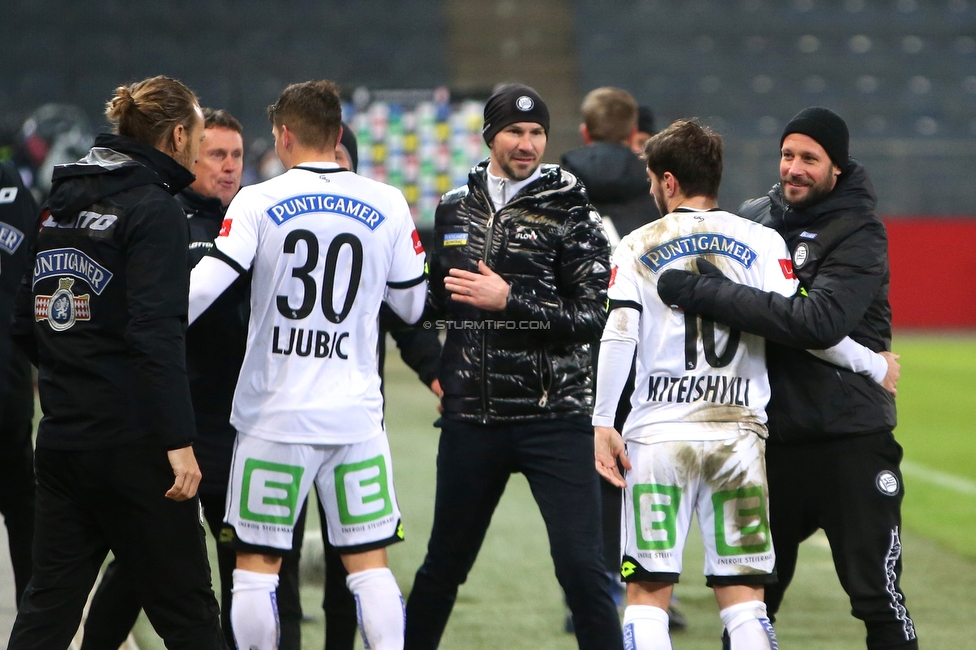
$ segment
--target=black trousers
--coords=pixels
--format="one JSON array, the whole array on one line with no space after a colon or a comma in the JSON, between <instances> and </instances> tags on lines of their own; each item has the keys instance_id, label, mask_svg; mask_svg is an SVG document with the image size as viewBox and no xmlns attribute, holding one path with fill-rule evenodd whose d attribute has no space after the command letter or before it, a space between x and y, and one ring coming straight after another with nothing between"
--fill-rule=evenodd
<instances>
[{"instance_id":1,"label":"black trousers","mask_svg":"<svg viewBox=\"0 0 976 650\"><path fill-rule=\"evenodd\" d=\"M219 609L213 593L198 499L177 502L164 498L174 479L164 448L132 446L101 450L67 451L38 448L35 454L37 484L33 574L22 601L8 644L10 650L67 648L78 627L87 598L107 551L113 551L125 573L133 577L132 585L150 621L169 649L226 649L219 623Z\"/></svg>"},{"instance_id":2,"label":"black trousers","mask_svg":"<svg viewBox=\"0 0 976 650\"><path fill-rule=\"evenodd\" d=\"M32 440L33 392L30 368L25 359L26 374L10 372L8 389L0 396L0 511L7 529L9 549L14 576L16 604L20 602L31 576L32 557L31 552L34 523L35 495ZM13 357L10 361L11 366L18 364L19 360Z\"/></svg>"},{"instance_id":3,"label":"black trousers","mask_svg":"<svg viewBox=\"0 0 976 650\"><path fill-rule=\"evenodd\" d=\"M556 576L567 597L580 649L600 650L623 647L621 630L611 592L611 582L604 565L598 475L594 469L592 428L586 423L557 420L507 426L488 426L444 420L439 444L434 520L426 558L418 571L407 605L405 650L424 650L437 648L455 602L459 585L464 583L482 545L491 518L511 474L519 471L526 476L547 528Z\"/></svg>"},{"instance_id":4,"label":"black trousers","mask_svg":"<svg viewBox=\"0 0 976 650\"><path fill-rule=\"evenodd\" d=\"M92 600L84 630L82 650L116 650L125 640L132 628L142 608L136 592L136 586L130 583L116 559L107 568ZM284 556L276 593L280 627L280 650L300 650L302 613L299 588L299 544L295 551ZM230 620L233 580L233 571L236 566L236 553L229 545L217 544L218 569L221 580L221 627L228 647L235 647ZM199 495L205 519L215 539L219 539L224 513L225 496L208 493ZM303 508L296 525L295 538L301 540L304 532L305 512Z\"/></svg>"},{"instance_id":5,"label":"black trousers","mask_svg":"<svg viewBox=\"0 0 976 650\"><path fill-rule=\"evenodd\" d=\"M914 625L905 606L905 597L900 588L901 560L901 506L904 490L899 467L903 451L890 432L801 445L767 445L766 458L770 497L770 523L775 552L779 583L766 586L765 599L770 613L775 614L794 575L799 544L822 527L829 541L837 575L851 602L853 615L864 621L867 631L867 647L873 650L888 648L917 649Z\"/></svg>"}]
</instances>

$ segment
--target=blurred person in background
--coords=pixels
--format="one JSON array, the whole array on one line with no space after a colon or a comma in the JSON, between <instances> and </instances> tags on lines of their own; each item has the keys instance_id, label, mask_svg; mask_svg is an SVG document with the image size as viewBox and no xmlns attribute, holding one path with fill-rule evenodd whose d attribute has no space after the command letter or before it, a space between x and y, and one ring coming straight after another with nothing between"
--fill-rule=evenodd
<instances>
[{"instance_id":1,"label":"blurred person in background","mask_svg":"<svg viewBox=\"0 0 976 650\"><path fill-rule=\"evenodd\" d=\"M650 107L645 105L639 105L638 112L637 128L630 140L630 145L635 154L642 155L644 146L647 140L656 133L654 113Z\"/></svg>"},{"instance_id":2,"label":"blurred person in background","mask_svg":"<svg viewBox=\"0 0 976 650\"><path fill-rule=\"evenodd\" d=\"M31 574L31 550L34 521L34 480L32 443L34 404L34 389L31 365L26 355L13 344L10 335L16 295L32 261L31 249L38 229L39 210L34 198L23 182L15 166L10 162L1 162L0 167L0 510L6 527L15 583L15 604L19 604Z\"/></svg>"},{"instance_id":3,"label":"blurred person in background","mask_svg":"<svg viewBox=\"0 0 976 650\"><path fill-rule=\"evenodd\" d=\"M630 145L637 131L638 105L629 93L619 88L602 87L588 93L581 106L583 121L579 128L585 146L569 151L562 155L560 162L564 169L576 175L585 185L591 201L603 219L611 246L635 229L659 218L660 214L650 194L650 183L644 163L631 149Z\"/></svg>"},{"instance_id":4,"label":"blurred person in background","mask_svg":"<svg viewBox=\"0 0 976 650\"><path fill-rule=\"evenodd\" d=\"M78 627L87 598L105 556L111 549L131 582L154 627L169 648L227 648L220 626L196 495L201 475L191 444L195 429L185 364L188 280L188 236L185 215L174 195L194 181L193 169L204 134L204 118L195 94L177 80L160 76L117 88L105 112L117 133L99 135L89 154L76 163L56 166L37 241L33 278L21 286L13 336L38 368L42 419L37 432L35 467L37 474L33 571L7 646L13 650L67 648Z\"/></svg>"}]
</instances>

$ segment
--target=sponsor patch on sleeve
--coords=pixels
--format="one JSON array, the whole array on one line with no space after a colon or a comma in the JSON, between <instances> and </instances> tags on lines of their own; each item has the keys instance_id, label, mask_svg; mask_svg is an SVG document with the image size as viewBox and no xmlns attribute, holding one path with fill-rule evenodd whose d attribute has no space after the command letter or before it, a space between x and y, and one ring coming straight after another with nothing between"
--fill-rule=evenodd
<instances>
[{"instance_id":1,"label":"sponsor patch on sleeve","mask_svg":"<svg viewBox=\"0 0 976 650\"><path fill-rule=\"evenodd\" d=\"M0 249L8 253L13 254L18 248L24 239L23 233L11 225L0 222Z\"/></svg>"},{"instance_id":2,"label":"sponsor patch on sleeve","mask_svg":"<svg viewBox=\"0 0 976 650\"><path fill-rule=\"evenodd\" d=\"M792 261L789 259L779 259L778 261L781 268L783 274L786 279L797 279L793 269Z\"/></svg>"},{"instance_id":3,"label":"sponsor patch on sleeve","mask_svg":"<svg viewBox=\"0 0 976 650\"><path fill-rule=\"evenodd\" d=\"M415 228L412 233L413 247L416 255L424 254L424 249L418 232Z\"/></svg>"},{"instance_id":4,"label":"sponsor patch on sleeve","mask_svg":"<svg viewBox=\"0 0 976 650\"><path fill-rule=\"evenodd\" d=\"M233 219L224 219L222 222L218 237L224 237L228 236L231 230L232 224Z\"/></svg>"},{"instance_id":5,"label":"sponsor patch on sleeve","mask_svg":"<svg viewBox=\"0 0 976 650\"><path fill-rule=\"evenodd\" d=\"M608 288L614 286L615 282L616 275L618 270L618 266L613 266L611 270Z\"/></svg>"}]
</instances>

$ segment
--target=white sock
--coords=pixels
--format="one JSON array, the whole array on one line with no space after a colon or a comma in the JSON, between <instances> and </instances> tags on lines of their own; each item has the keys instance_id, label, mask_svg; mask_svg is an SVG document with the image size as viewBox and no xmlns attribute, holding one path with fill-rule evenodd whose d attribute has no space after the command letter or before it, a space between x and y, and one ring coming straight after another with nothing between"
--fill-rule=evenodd
<instances>
[{"instance_id":1,"label":"white sock","mask_svg":"<svg viewBox=\"0 0 976 650\"><path fill-rule=\"evenodd\" d=\"M389 568L376 568L350 574L346 579L347 585L356 599L358 623L366 650L402 650L404 645L405 610L403 598L393 575Z\"/></svg>"},{"instance_id":2,"label":"white sock","mask_svg":"<svg viewBox=\"0 0 976 650\"><path fill-rule=\"evenodd\" d=\"M623 627L624 645L624 650L673 650L669 634L669 617L667 611L657 607L645 605L628 605L624 611Z\"/></svg>"},{"instance_id":3,"label":"white sock","mask_svg":"<svg viewBox=\"0 0 976 650\"><path fill-rule=\"evenodd\" d=\"M231 624L236 646L240 650L277 650L279 642L279 622L276 598L276 590L279 580L278 575L235 569L233 573L233 582L231 612Z\"/></svg>"},{"instance_id":4,"label":"white sock","mask_svg":"<svg viewBox=\"0 0 976 650\"><path fill-rule=\"evenodd\" d=\"M720 611L720 617L730 637L732 650L778 650L778 644L771 624L768 618L765 602L757 601L748 601L734 605Z\"/></svg>"}]
</instances>

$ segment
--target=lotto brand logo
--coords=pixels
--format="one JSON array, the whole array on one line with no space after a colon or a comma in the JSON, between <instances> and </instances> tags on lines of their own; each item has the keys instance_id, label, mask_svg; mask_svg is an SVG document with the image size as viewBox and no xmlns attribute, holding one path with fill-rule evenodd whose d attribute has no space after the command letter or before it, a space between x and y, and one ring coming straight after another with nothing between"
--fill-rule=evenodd
<instances>
[{"instance_id":1,"label":"lotto brand logo","mask_svg":"<svg viewBox=\"0 0 976 650\"><path fill-rule=\"evenodd\" d=\"M411 236L412 238L414 250L416 255L424 254L424 249L418 231L414 229Z\"/></svg>"},{"instance_id":2,"label":"lotto brand logo","mask_svg":"<svg viewBox=\"0 0 976 650\"><path fill-rule=\"evenodd\" d=\"M13 203L17 196L19 187L13 186L9 187L0 188L0 204L6 204Z\"/></svg>"},{"instance_id":3,"label":"lotto brand logo","mask_svg":"<svg viewBox=\"0 0 976 650\"><path fill-rule=\"evenodd\" d=\"M240 513L241 519L264 523L293 526L298 513L297 506L300 484L304 471L304 467L269 462L258 459L250 458L245 461L241 494Z\"/></svg>"},{"instance_id":4,"label":"lotto brand logo","mask_svg":"<svg viewBox=\"0 0 976 650\"><path fill-rule=\"evenodd\" d=\"M612 267L609 281L608 288L614 286L615 282L616 275L618 270L618 266L613 266L615 267Z\"/></svg>"},{"instance_id":5,"label":"lotto brand logo","mask_svg":"<svg viewBox=\"0 0 976 650\"><path fill-rule=\"evenodd\" d=\"M225 237L229 235L231 230L232 224L233 219L224 219L222 222L218 237Z\"/></svg>"},{"instance_id":6,"label":"lotto brand logo","mask_svg":"<svg viewBox=\"0 0 976 650\"><path fill-rule=\"evenodd\" d=\"M393 506L388 487L388 474L384 456L380 455L357 463L339 465L335 470L335 484L341 525L352 525L372 522L393 513Z\"/></svg>"}]
</instances>

